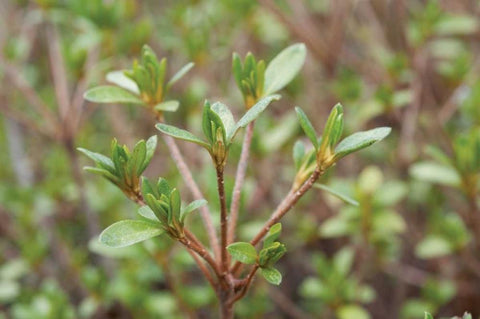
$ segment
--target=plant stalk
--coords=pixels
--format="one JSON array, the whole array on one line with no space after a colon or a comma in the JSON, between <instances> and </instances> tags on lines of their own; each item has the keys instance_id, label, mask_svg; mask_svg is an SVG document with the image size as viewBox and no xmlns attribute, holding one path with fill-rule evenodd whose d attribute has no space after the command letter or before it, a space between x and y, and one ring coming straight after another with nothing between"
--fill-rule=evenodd
<instances>
[{"instance_id":1,"label":"plant stalk","mask_svg":"<svg viewBox=\"0 0 480 319\"><path fill-rule=\"evenodd\" d=\"M241 193L245 178L246 174L248 160L250 151L250 147L253 135L254 127L254 122L251 122L247 127L240 157L237 168L234 187L232 195L232 201L230 209L230 217L228 227L227 243L229 244L233 242L235 238L235 233L238 217L240 205Z\"/></svg>"}]
</instances>

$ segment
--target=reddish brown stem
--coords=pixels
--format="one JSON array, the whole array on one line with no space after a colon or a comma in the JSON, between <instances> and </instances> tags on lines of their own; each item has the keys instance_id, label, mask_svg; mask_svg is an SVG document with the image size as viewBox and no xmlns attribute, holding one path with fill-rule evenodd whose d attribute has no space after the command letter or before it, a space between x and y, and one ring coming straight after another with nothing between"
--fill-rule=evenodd
<instances>
[{"instance_id":1,"label":"reddish brown stem","mask_svg":"<svg viewBox=\"0 0 480 319\"><path fill-rule=\"evenodd\" d=\"M163 138L179 171L187 186L190 190L193 196L196 200L205 199L203 195L195 181L188 167L185 162L181 153L175 141L172 137L166 135L162 135ZM210 244L214 253L216 257L220 256L220 247L217 236L215 228L212 221L211 214L207 206L202 206L200 209L200 214L204 223L206 229Z\"/></svg>"},{"instance_id":2,"label":"reddish brown stem","mask_svg":"<svg viewBox=\"0 0 480 319\"><path fill-rule=\"evenodd\" d=\"M277 207L275 211L272 214L270 218L264 225L260 231L257 234L250 242L254 246L259 243L262 238L267 234L271 227L281 219L298 201L313 185L318 178L325 172L317 167L307 180L296 190L292 188L281 203ZM241 266L241 263L237 262L232 268L232 273L236 273Z\"/></svg>"},{"instance_id":3,"label":"reddish brown stem","mask_svg":"<svg viewBox=\"0 0 480 319\"><path fill-rule=\"evenodd\" d=\"M253 135L254 127L254 122L251 122L247 127L240 157L238 164L235 178L235 182L232 195L232 200L230 208L230 215L228 227L227 244L229 244L233 242L235 238L235 231L237 223L240 205L241 191L244 183L250 150L250 147Z\"/></svg>"},{"instance_id":4,"label":"reddish brown stem","mask_svg":"<svg viewBox=\"0 0 480 319\"><path fill-rule=\"evenodd\" d=\"M227 209L226 204L225 193L223 167L217 167L216 174L217 172L217 181L218 191L220 204L220 208L221 240L221 271L225 274L228 270L228 260L226 246L227 248L227 229L228 225L227 216Z\"/></svg>"}]
</instances>

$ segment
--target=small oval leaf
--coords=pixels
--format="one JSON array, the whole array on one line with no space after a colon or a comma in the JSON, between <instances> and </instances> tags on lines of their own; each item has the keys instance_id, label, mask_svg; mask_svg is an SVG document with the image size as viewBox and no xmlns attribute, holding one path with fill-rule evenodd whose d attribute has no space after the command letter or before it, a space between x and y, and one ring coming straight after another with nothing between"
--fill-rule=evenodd
<instances>
[{"instance_id":1,"label":"small oval leaf","mask_svg":"<svg viewBox=\"0 0 480 319\"><path fill-rule=\"evenodd\" d=\"M179 101L175 100L169 100L155 105L154 109L158 111L174 112L178 110L180 104Z\"/></svg>"},{"instance_id":2,"label":"small oval leaf","mask_svg":"<svg viewBox=\"0 0 480 319\"><path fill-rule=\"evenodd\" d=\"M313 127L313 126L305 113L300 107L296 106L295 109L299 123L305 133L312 143L316 150L317 148L318 150L318 140L316 136L316 133Z\"/></svg>"},{"instance_id":3,"label":"small oval leaf","mask_svg":"<svg viewBox=\"0 0 480 319\"><path fill-rule=\"evenodd\" d=\"M280 284L282 280L282 275L277 269L273 268L262 268L261 271L262 276L270 283L276 285L280 285Z\"/></svg>"},{"instance_id":4,"label":"small oval leaf","mask_svg":"<svg viewBox=\"0 0 480 319\"><path fill-rule=\"evenodd\" d=\"M255 264L257 259L257 253L254 247L250 243L242 242L237 242L228 246L227 249L233 259L245 264Z\"/></svg>"}]
</instances>

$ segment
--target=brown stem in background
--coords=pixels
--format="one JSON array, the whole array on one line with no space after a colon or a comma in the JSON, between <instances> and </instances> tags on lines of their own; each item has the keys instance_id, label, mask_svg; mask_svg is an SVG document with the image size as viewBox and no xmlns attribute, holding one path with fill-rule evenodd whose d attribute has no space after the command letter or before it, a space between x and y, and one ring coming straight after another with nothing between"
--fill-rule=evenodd
<instances>
[{"instance_id":1,"label":"brown stem in background","mask_svg":"<svg viewBox=\"0 0 480 319\"><path fill-rule=\"evenodd\" d=\"M235 178L235 182L232 195L232 200L230 208L230 216L227 233L227 245L233 242L235 238L235 232L238 218L242 188L244 183L247 167L248 160L250 151L250 147L253 135L254 127L254 122L251 122L247 127L240 157L238 164Z\"/></svg>"},{"instance_id":2,"label":"brown stem in background","mask_svg":"<svg viewBox=\"0 0 480 319\"><path fill-rule=\"evenodd\" d=\"M180 310L187 318L194 319L198 318L194 311L189 307L182 296L175 278L176 277L172 272L169 266L169 263L166 256L160 253L156 253L158 254L151 255L157 264L162 270L165 278L165 283L168 288L172 293L178 304Z\"/></svg>"},{"instance_id":3,"label":"brown stem in background","mask_svg":"<svg viewBox=\"0 0 480 319\"><path fill-rule=\"evenodd\" d=\"M203 195L195 181L174 139L167 135L162 134L162 137L166 144L175 163L187 186L196 200L204 199ZM215 228L212 221L211 214L207 206L205 205L199 208L201 216L205 226L211 247L217 259L220 255L220 247L217 236Z\"/></svg>"}]
</instances>

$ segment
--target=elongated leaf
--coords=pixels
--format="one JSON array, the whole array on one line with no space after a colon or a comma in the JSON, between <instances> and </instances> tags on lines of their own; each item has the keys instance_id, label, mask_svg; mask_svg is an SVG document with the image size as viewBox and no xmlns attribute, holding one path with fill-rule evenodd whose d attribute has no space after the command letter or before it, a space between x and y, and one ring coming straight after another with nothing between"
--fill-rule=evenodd
<instances>
[{"instance_id":1,"label":"elongated leaf","mask_svg":"<svg viewBox=\"0 0 480 319\"><path fill-rule=\"evenodd\" d=\"M125 70L117 70L119 71L114 71L107 73L106 77L107 81L120 87L138 95L140 94L139 88L138 87L136 83L132 79L125 75Z\"/></svg>"},{"instance_id":2,"label":"elongated leaf","mask_svg":"<svg viewBox=\"0 0 480 319\"><path fill-rule=\"evenodd\" d=\"M101 167L108 170L113 173L114 171L114 165L111 159L104 155L99 153L93 152L83 148L77 148L77 150L81 152L88 157Z\"/></svg>"},{"instance_id":3,"label":"elongated leaf","mask_svg":"<svg viewBox=\"0 0 480 319\"><path fill-rule=\"evenodd\" d=\"M281 233L282 227L281 223L275 223L270 229L267 235L264 240L264 247L268 247L276 241L274 240L277 240Z\"/></svg>"},{"instance_id":4,"label":"elongated leaf","mask_svg":"<svg viewBox=\"0 0 480 319\"><path fill-rule=\"evenodd\" d=\"M340 199L345 202L354 206L359 206L359 202L354 199L326 185L318 183L315 183L313 186L316 188L323 190Z\"/></svg>"},{"instance_id":5,"label":"elongated leaf","mask_svg":"<svg viewBox=\"0 0 480 319\"><path fill-rule=\"evenodd\" d=\"M215 102L217 103L212 104L211 109L213 111L219 116L222 121L224 127L226 132L227 137L230 136L235 128L235 121L233 116L229 108L224 104L220 102Z\"/></svg>"},{"instance_id":6,"label":"elongated leaf","mask_svg":"<svg viewBox=\"0 0 480 319\"><path fill-rule=\"evenodd\" d=\"M317 148L318 150L318 140L316 136L316 133L313 127L313 126L307 116L304 112L300 107L296 106L295 109L299 123L305 133L312 143L316 150Z\"/></svg>"},{"instance_id":7,"label":"elongated leaf","mask_svg":"<svg viewBox=\"0 0 480 319\"><path fill-rule=\"evenodd\" d=\"M123 220L112 225L105 229L100 235L100 242L111 247L123 247L131 245L162 234L163 230L151 223L145 221L135 220Z\"/></svg>"},{"instance_id":8,"label":"elongated leaf","mask_svg":"<svg viewBox=\"0 0 480 319\"><path fill-rule=\"evenodd\" d=\"M146 143L143 139L135 145L128 163L128 168L131 175L133 175L132 174L137 176L141 175L143 166L146 156Z\"/></svg>"},{"instance_id":9,"label":"elongated leaf","mask_svg":"<svg viewBox=\"0 0 480 319\"><path fill-rule=\"evenodd\" d=\"M237 243L230 244L227 248L228 251L232 257L234 259L242 263L247 264L252 264L256 263L257 259L257 253L254 247L250 243L242 242L235 242Z\"/></svg>"},{"instance_id":10,"label":"elongated leaf","mask_svg":"<svg viewBox=\"0 0 480 319\"><path fill-rule=\"evenodd\" d=\"M101 103L122 103L143 104L143 102L140 98L129 92L119 87L113 86L99 86L89 90L84 94L84 98L90 102Z\"/></svg>"},{"instance_id":11,"label":"elongated leaf","mask_svg":"<svg viewBox=\"0 0 480 319\"><path fill-rule=\"evenodd\" d=\"M305 154L305 148L303 143L299 140L297 140L294 145L293 150L293 158L296 170L298 170L300 167L302 163L302 159L304 158Z\"/></svg>"},{"instance_id":12,"label":"elongated leaf","mask_svg":"<svg viewBox=\"0 0 480 319\"><path fill-rule=\"evenodd\" d=\"M277 92L288 84L295 77L302 67L305 61L306 55L306 48L304 44L300 43L288 47L282 51L270 62L265 71L264 90L264 94L267 95Z\"/></svg>"},{"instance_id":13,"label":"elongated leaf","mask_svg":"<svg viewBox=\"0 0 480 319\"><path fill-rule=\"evenodd\" d=\"M190 203L185 207L182 209L180 219L181 222L184 222L185 218L192 212L203 206L207 204L207 201L204 199L199 199L201 200L196 200Z\"/></svg>"},{"instance_id":14,"label":"elongated leaf","mask_svg":"<svg viewBox=\"0 0 480 319\"><path fill-rule=\"evenodd\" d=\"M143 217L147 219L152 222L156 223L160 223L159 219L157 217L150 207L145 205L145 206L140 207L137 211L138 214Z\"/></svg>"},{"instance_id":15,"label":"elongated leaf","mask_svg":"<svg viewBox=\"0 0 480 319\"><path fill-rule=\"evenodd\" d=\"M189 72L194 66L194 63L190 62L184 66L168 81L167 86L167 90L176 82Z\"/></svg>"},{"instance_id":16,"label":"elongated leaf","mask_svg":"<svg viewBox=\"0 0 480 319\"><path fill-rule=\"evenodd\" d=\"M161 123L160 123L156 125L156 128L163 133L171 136L175 138L195 143L206 148L207 149L209 149L209 145L205 142L191 133L185 130L176 127Z\"/></svg>"},{"instance_id":17,"label":"elongated leaf","mask_svg":"<svg viewBox=\"0 0 480 319\"><path fill-rule=\"evenodd\" d=\"M261 99L247 111L241 119L237 123L229 139L232 140L233 138L240 128L243 128L253 121L258 118L258 117L268 106L272 101L278 100L282 97L279 94L267 96Z\"/></svg>"},{"instance_id":18,"label":"elongated leaf","mask_svg":"<svg viewBox=\"0 0 480 319\"><path fill-rule=\"evenodd\" d=\"M157 142L157 136L155 135L153 136L151 136L146 142L146 153L145 158L141 169L142 173L146 168L150 162L154 154L156 148Z\"/></svg>"},{"instance_id":19,"label":"elongated leaf","mask_svg":"<svg viewBox=\"0 0 480 319\"><path fill-rule=\"evenodd\" d=\"M100 175L106 178L113 183L116 184L119 182L119 178L107 170L102 168L95 167L91 167L87 166L88 167L84 167L84 170L95 174Z\"/></svg>"},{"instance_id":20,"label":"elongated leaf","mask_svg":"<svg viewBox=\"0 0 480 319\"><path fill-rule=\"evenodd\" d=\"M355 133L349 136L340 142L335 149L335 158L338 159L343 157L351 153L369 146L383 139L390 134L392 128L388 127L380 127L371 130L360 132Z\"/></svg>"},{"instance_id":21,"label":"elongated leaf","mask_svg":"<svg viewBox=\"0 0 480 319\"><path fill-rule=\"evenodd\" d=\"M155 105L154 109L158 111L174 112L178 110L180 104L179 101L175 100L169 100Z\"/></svg>"},{"instance_id":22,"label":"elongated leaf","mask_svg":"<svg viewBox=\"0 0 480 319\"><path fill-rule=\"evenodd\" d=\"M273 268L261 268L261 273L264 278L270 283L276 285L280 285L280 284L282 280L282 275L277 269Z\"/></svg>"}]
</instances>

